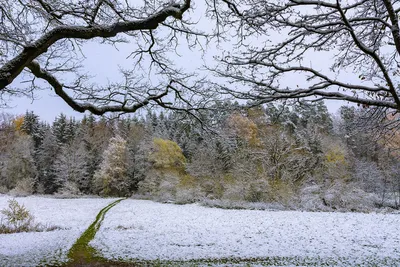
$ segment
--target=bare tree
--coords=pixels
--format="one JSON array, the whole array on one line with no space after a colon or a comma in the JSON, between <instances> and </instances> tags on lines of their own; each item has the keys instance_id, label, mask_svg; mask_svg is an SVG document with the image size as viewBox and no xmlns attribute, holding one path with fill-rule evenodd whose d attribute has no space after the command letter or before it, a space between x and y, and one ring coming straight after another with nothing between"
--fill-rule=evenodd
<instances>
[{"instance_id":1,"label":"bare tree","mask_svg":"<svg viewBox=\"0 0 400 267\"><path fill-rule=\"evenodd\" d=\"M190 0L181 0L177 3L160 0L151 1L83 0L20 0L14 1L0 0L0 98L16 94L32 95L41 85L37 80L44 80L70 107L82 113L87 110L99 115L109 112L134 112L141 107L155 105L175 109L195 110L196 102L211 99L214 86L223 94L251 101L251 105L258 105L277 100L317 97L313 100L331 99L349 101L368 107L378 107L391 111L400 111L400 101L398 84L400 47L400 34L398 17L400 10L400 2L387 0L272 0L237 0L203 1L208 15L217 25L215 33L207 34L194 29L195 19L190 20L187 14L193 5ZM82 47L87 41L93 39L111 46L124 42L132 43L135 47L130 57L134 60L133 68L120 71L123 77L120 81L102 85L95 84L81 65ZM234 82L237 86L219 83L206 87L201 79L197 79L175 64L171 56L175 48L187 41L189 47L202 48L202 37L206 42L216 35L222 40L230 39L237 46L221 55L218 66L210 67L215 73ZM12 82L24 73L29 75L27 86L22 88ZM323 66L318 66L315 59L320 56L327 58ZM286 83L288 79L299 79L298 83Z\"/></svg>"},{"instance_id":2,"label":"bare tree","mask_svg":"<svg viewBox=\"0 0 400 267\"><path fill-rule=\"evenodd\" d=\"M313 100L329 99L342 100L357 103L366 107L381 107L394 111L400 110L399 83L400 36L399 23L400 2L385 0L352 0L348 1L332 0L277 0L269 1L250 0L238 1L229 1L230 12L221 13L220 22L238 28L237 35L239 41L236 52L226 52L220 59L220 64L212 68L217 74L234 82L237 86L220 86L221 92L239 98L250 100L253 106L280 99L316 98ZM317 64L318 57L325 59L322 66ZM287 83L288 79L299 81Z\"/></svg>"},{"instance_id":3,"label":"bare tree","mask_svg":"<svg viewBox=\"0 0 400 267\"><path fill-rule=\"evenodd\" d=\"M199 46L201 37L208 41L209 35L193 29L193 23L184 15L191 6L191 0L182 0L180 4L159 0L154 1L84 0L18 0L14 1L0 0L0 97L4 100L11 95L33 95L42 84L37 81L44 80L55 93L76 111L83 112L87 110L99 115L109 112L134 112L141 107L155 105L170 108L192 110L194 103L191 94L197 90L200 83L191 82L190 75L177 67L169 56L179 44L180 40L186 40L189 46ZM84 57L81 48L90 39L112 46L122 43L131 43L134 48L130 56L133 60L132 69L122 70L122 81L103 85L96 85L80 63ZM22 87L14 81L24 73L28 73L28 86Z\"/></svg>"}]
</instances>

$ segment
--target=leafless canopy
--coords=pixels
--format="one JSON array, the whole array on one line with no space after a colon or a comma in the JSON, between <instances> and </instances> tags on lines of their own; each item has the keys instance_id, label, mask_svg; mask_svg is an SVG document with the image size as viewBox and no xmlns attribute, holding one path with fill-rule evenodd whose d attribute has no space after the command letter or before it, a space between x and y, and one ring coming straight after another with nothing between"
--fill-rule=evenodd
<instances>
[{"instance_id":1,"label":"leafless canopy","mask_svg":"<svg viewBox=\"0 0 400 267\"><path fill-rule=\"evenodd\" d=\"M88 111L100 115L106 112L133 112L142 107L149 105L158 105L164 107L190 110L193 104L190 98L193 92L198 89L200 82L189 84L191 74L186 73L174 65L168 56L182 40L194 46L208 41L209 35L191 29L192 24L184 15L191 6L191 0L186 0L176 3L163 1L75 0L0 0L0 96L4 98L11 94L32 94L45 83L73 109L80 112ZM119 82L102 85L93 83L80 63L84 55L81 48L90 38L111 45L122 43L132 43L132 68L121 70L123 79ZM28 87L21 88L21 80L12 83L24 73L28 74ZM149 76L156 77L152 82Z\"/></svg>"},{"instance_id":2,"label":"leafless canopy","mask_svg":"<svg viewBox=\"0 0 400 267\"><path fill-rule=\"evenodd\" d=\"M110 111L133 112L142 107L154 105L170 108L192 110L199 99L212 99L212 89L219 88L216 93L247 100L254 106L281 99L313 98L313 100L332 99L354 102L367 107L377 107L392 111L400 111L400 104L398 79L399 75L400 37L399 22L400 2L388 0L235 0L203 0L195 3L205 6L208 17L217 25L211 35L194 30L196 22L191 13L193 5L190 0L182 0L176 3L163 1L95 0L88 1L78 0L0 0L0 96L15 94L31 94L41 85L38 80L44 81L67 103L74 109L81 112L88 110L96 114L103 114ZM93 83L80 64L82 56L81 48L91 38L110 45L127 42L134 46L131 57L134 61L131 69L122 70L122 80L104 86ZM220 42L218 48L223 50L217 64L207 67L232 83L215 83L208 84L175 65L170 53L184 42L197 49L203 49L202 42L208 42L213 35ZM25 73L30 77L27 89L11 83ZM230 48L222 46L227 39ZM184 59L187 65L191 59Z\"/></svg>"},{"instance_id":3,"label":"leafless canopy","mask_svg":"<svg viewBox=\"0 0 400 267\"><path fill-rule=\"evenodd\" d=\"M393 111L400 111L399 86L399 75L400 43L399 22L400 2L388 0L271 0L240 0L230 2L230 13L221 19L225 24L237 26L239 30L237 36L239 40L236 52L224 54L220 59L220 64L211 68L219 75L229 79L235 86L220 86L222 92L235 97L249 100L255 105L281 99L295 99L302 98L318 100L325 99L335 99L357 103L366 107L381 107ZM321 58L325 59L321 65Z\"/></svg>"}]
</instances>

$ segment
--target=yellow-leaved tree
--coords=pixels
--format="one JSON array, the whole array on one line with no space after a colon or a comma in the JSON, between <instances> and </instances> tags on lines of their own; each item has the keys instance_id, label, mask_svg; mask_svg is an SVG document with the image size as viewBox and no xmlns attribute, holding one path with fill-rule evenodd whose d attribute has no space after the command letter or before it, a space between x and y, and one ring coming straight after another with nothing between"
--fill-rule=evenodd
<instances>
[{"instance_id":1,"label":"yellow-leaved tree","mask_svg":"<svg viewBox=\"0 0 400 267\"><path fill-rule=\"evenodd\" d=\"M186 159L181 149L177 143L173 141L160 138L154 138L151 143L147 159L150 164L150 167L147 172L143 181L139 182L138 188L139 193L151 195L161 201L174 200L179 189L180 185L186 184L190 178L186 173L185 169Z\"/></svg>"},{"instance_id":2,"label":"yellow-leaved tree","mask_svg":"<svg viewBox=\"0 0 400 267\"><path fill-rule=\"evenodd\" d=\"M228 118L227 122L228 126L238 138L246 142L250 147L254 147L258 146L260 142L258 138L258 130L257 126L253 121L246 117L238 113L234 113Z\"/></svg>"},{"instance_id":3,"label":"yellow-leaved tree","mask_svg":"<svg viewBox=\"0 0 400 267\"><path fill-rule=\"evenodd\" d=\"M154 167L161 170L167 171L167 170L171 171L180 172L184 170L184 166L186 162L186 160L182 152L182 150L177 143L172 141L159 138L153 138L153 147L152 151L149 156L149 160L152 162Z\"/></svg>"},{"instance_id":4,"label":"yellow-leaved tree","mask_svg":"<svg viewBox=\"0 0 400 267\"><path fill-rule=\"evenodd\" d=\"M21 128L24 122L24 118L23 116L19 116L17 117L13 120L13 124L16 131L17 132L21 132L22 129Z\"/></svg>"}]
</instances>

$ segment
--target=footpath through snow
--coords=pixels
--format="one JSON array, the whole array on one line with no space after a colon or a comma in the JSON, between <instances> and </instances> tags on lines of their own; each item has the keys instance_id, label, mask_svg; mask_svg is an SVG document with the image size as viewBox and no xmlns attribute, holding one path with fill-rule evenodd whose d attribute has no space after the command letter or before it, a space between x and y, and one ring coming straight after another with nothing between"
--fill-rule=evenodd
<instances>
[{"instance_id":1,"label":"footpath through snow","mask_svg":"<svg viewBox=\"0 0 400 267\"><path fill-rule=\"evenodd\" d=\"M29 197L15 198L19 203L24 205L35 217L35 221L42 224L61 227L63 229L47 232L36 232L9 234L0 234L0 266L24 266L51 265L56 266L68 260L67 254L71 247L92 222L100 210L117 199L86 198L74 199L59 199L44 197L31 196ZM0 210L7 207L10 196L0 195Z\"/></svg>"},{"instance_id":2,"label":"footpath through snow","mask_svg":"<svg viewBox=\"0 0 400 267\"><path fill-rule=\"evenodd\" d=\"M100 211L95 220L89 227L80 237L75 243L70 250L68 254L69 259L68 264L70 266L91 266L96 262L100 262L104 260L96 254L98 253L88 244L94 238L102 223L107 212L116 205L124 199L118 199L105 207Z\"/></svg>"}]
</instances>

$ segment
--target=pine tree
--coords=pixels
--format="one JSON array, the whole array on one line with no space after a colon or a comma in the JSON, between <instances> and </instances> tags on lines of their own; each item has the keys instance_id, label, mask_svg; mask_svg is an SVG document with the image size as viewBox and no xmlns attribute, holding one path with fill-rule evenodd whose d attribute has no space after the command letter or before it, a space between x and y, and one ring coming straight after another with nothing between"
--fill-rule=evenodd
<instances>
[{"instance_id":1,"label":"pine tree","mask_svg":"<svg viewBox=\"0 0 400 267\"><path fill-rule=\"evenodd\" d=\"M25 133L31 136L32 136L34 144L35 149L36 149L40 146L43 139L43 128L39 120L39 116L35 114L34 113L33 111L29 112L27 111L25 114L22 125L21 124L20 130Z\"/></svg>"},{"instance_id":2,"label":"pine tree","mask_svg":"<svg viewBox=\"0 0 400 267\"><path fill-rule=\"evenodd\" d=\"M88 165L89 180L93 181L93 175L98 169L100 164L102 160L102 155L107 146L109 141L112 136L112 129L110 124L104 119L97 121L93 115L89 115L85 120L83 120L77 131L78 139L84 144L86 153L85 154L86 161Z\"/></svg>"},{"instance_id":3,"label":"pine tree","mask_svg":"<svg viewBox=\"0 0 400 267\"><path fill-rule=\"evenodd\" d=\"M55 179L55 183L59 189L63 189L66 185L73 186L79 189L79 191L87 193L89 191L90 183L90 179L88 171L88 165L86 161L87 158L85 146L78 140L75 141L61 148L61 150L57 157L54 164L54 168L56 177Z\"/></svg>"},{"instance_id":4,"label":"pine tree","mask_svg":"<svg viewBox=\"0 0 400 267\"><path fill-rule=\"evenodd\" d=\"M65 133L66 135L66 139L67 143L69 143L73 141L75 137L77 128L77 123L74 118L71 117L68 121L67 124Z\"/></svg>"},{"instance_id":5,"label":"pine tree","mask_svg":"<svg viewBox=\"0 0 400 267\"><path fill-rule=\"evenodd\" d=\"M55 120L52 127L53 133L59 145L63 145L67 143L70 139L70 135L69 137L67 133L68 131L68 121L66 117L62 112Z\"/></svg>"},{"instance_id":6,"label":"pine tree","mask_svg":"<svg viewBox=\"0 0 400 267\"><path fill-rule=\"evenodd\" d=\"M38 168L39 177L37 190L41 193L51 194L57 191L59 187L56 180L56 176L54 163L58 153L59 148L58 145L57 140L49 126L45 131L44 139L41 145L38 150L37 156L38 160L37 164Z\"/></svg>"},{"instance_id":7,"label":"pine tree","mask_svg":"<svg viewBox=\"0 0 400 267\"><path fill-rule=\"evenodd\" d=\"M130 121L129 127L125 127L126 131L127 149L128 156L127 157L127 166L128 176L130 177L131 185L130 191L136 191L137 189L138 182L142 180L144 175L141 171L144 169L140 165L142 161L140 160L147 156L144 156L141 152L141 144L148 134L143 123L138 122L138 121L134 119Z\"/></svg>"}]
</instances>

